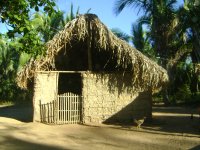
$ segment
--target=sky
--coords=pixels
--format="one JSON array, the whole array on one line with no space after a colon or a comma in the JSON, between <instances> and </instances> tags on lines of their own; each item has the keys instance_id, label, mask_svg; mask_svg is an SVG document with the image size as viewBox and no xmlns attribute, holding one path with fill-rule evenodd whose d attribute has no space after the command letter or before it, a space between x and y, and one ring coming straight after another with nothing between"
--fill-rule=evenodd
<instances>
[{"instance_id":1,"label":"sky","mask_svg":"<svg viewBox=\"0 0 200 150\"><path fill-rule=\"evenodd\" d=\"M92 13L96 14L103 23L109 28L118 28L122 31L130 35L131 35L131 28L132 24L136 22L140 15L141 17L142 13L141 11L139 15L137 9L136 11L134 7L127 7L118 15L115 14L114 11L115 4L117 0L56 0L58 5L60 9L67 13L68 13L70 9L70 5L73 4L74 10L75 13L77 9L79 6L80 13L86 13L88 9L92 8L91 9L90 13ZM183 4L183 0L178 0L178 5Z\"/></svg>"},{"instance_id":2,"label":"sky","mask_svg":"<svg viewBox=\"0 0 200 150\"><path fill-rule=\"evenodd\" d=\"M74 12L76 12L79 6L79 11L81 14L86 13L91 8L90 13L92 13L96 14L103 23L109 28L118 28L122 30L124 32L130 34L130 31L131 25L137 18L138 17L133 8L132 9L128 8L123 11L122 13L117 16L115 14L113 8L114 10L114 5L116 0L56 0L56 2L58 6L60 9L61 10L67 13L69 13L71 4L73 4L74 10ZM7 28L4 24L0 24L0 31L1 33L5 33L7 31L8 25Z\"/></svg>"},{"instance_id":3,"label":"sky","mask_svg":"<svg viewBox=\"0 0 200 150\"><path fill-rule=\"evenodd\" d=\"M58 3L59 8L67 13L69 12L71 3L72 3L74 8L74 12L76 12L76 11L79 6L80 13L86 13L88 9L90 9L91 7L90 13L92 13L96 14L103 23L109 28L118 28L122 30L124 32L128 34L130 34L131 28L131 24L135 22L136 21L138 17L137 15L137 11L134 10L134 8L127 8L123 10L120 14L116 16L116 15L114 12L114 8L116 0L57 0L57 5Z\"/></svg>"},{"instance_id":4,"label":"sky","mask_svg":"<svg viewBox=\"0 0 200 150\"><path fill-rule=\"evenodd\" d=\"M79 12L82 14L87 12L91 8L90 13L92 13L96 14L103 23L109 28L118 28L122 31L130 35L131 35L131 25L135 22L136 22L142 12L138 15L138 10L134 10L136 9L132 7L125 8L119 15L116 15L114 12L115 2L118 0L56 0L56 2L59 8L66 13L69 13L71 4L73 4L74 10L75 13L79 6ZM0 32L6 32L6 28L5 25L1 24L0 25ZM183 0L178 0L180 4Z\"/></svg>"}]
</instances>

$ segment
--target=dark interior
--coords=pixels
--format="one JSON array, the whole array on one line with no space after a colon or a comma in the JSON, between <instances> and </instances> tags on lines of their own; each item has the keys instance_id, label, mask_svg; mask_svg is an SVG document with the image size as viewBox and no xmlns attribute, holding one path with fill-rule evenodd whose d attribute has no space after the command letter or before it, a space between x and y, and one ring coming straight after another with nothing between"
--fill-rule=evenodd
<instances>
[{"instance_id":1,"label":"dark interior","mask_svg":"<svg viewBox=\"0 0 200 150\"><path fill-rule=\"evenodd\" d=\"M82 94L82 81L81 74L79 73L59 73L58 86L58 94L61 94L69 92L80 95Z\"/></svg>"},{"instance_id":2,"label":"dark interior","mask_svg":"<svg viewBox=\"0 0 200 150\"><path fill-rule=\"evenodd\" d=\"M55 59L56 69L60 71L83 71L87 70L88 66L87 61L87 54L86 52L87 48L84 43L85 42L78 41L80 42L75 42L75 40L72 46L66 45L60 50Z\"/></svg>"},{"instance_id":3,"label":"dark interior","mask_svg":"<svg viewBox=\"0 0 200 150\"><path fill-rule=\"evenodd\" d=\"M71 45L66 45L60 50L55 59L56 69L56 70L63 71L85 71L89 70L88 63L88 49L87 42L86 40L82 41L79 41L73 40L69 43L74 43ZM117 65L117 56L113 50L105 50L98 47L94 43L96 42L92 42L91 46L92 68L93 69L89 71L118 71L123 69Z\"/></svg>"}]
</instances>

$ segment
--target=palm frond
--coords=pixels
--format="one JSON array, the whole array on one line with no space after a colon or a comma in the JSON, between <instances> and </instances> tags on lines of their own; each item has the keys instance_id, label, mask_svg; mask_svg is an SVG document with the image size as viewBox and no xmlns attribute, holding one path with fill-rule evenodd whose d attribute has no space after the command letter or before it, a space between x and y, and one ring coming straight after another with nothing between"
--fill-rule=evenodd
<instances>
[{"instance_id":1,"label":"palm frond","mask_svg":"<svg viewBox=\"0 0 200 150\"><path fill-rule=\"evenodd\" d=\"M124 8L132 5L133 6L139 6L142 4L136 0L118 0L115 2L114 13L117 15L122 12L122 11Z\"/></svg>"},{"instance_id":2,"label":"palm frond","mask_svg":"<svg viewBox=\"0 0 200 150\"><path fill-rule=\"evenodd\" d=\"M88 14L86 15L82 15L66 24L65 28L57 34L55 35L53 39L46 44L47 51L45 56L40 58L31 60L18 74L17 82L20 87L26 88L28 80L32 78L36 71L41 71L56 70L56 62L55 60L58 55L62 55L61 51L64 50L67 52L72 49L72 47L76 45L80 42L82 47L87 47L87 42L83 42L89 39L93 46L92 51L94 53L108 53L113 57L109 59L111 59L116 63L112 66L116 71L121 69L122 70L130 71L132 76L132 82L137 89L141 89L145 90L151 87L154 91L159 89L168 82L168 76L166 71L161 67L128 44L128 43L114 35L112 31L111 31L100 21L96 15L92 14ZM74 48L74 52L79 49ZM102 62L105 63L109 60L105 59L106 62ZM89 24L90 28L87 28ZM76 41L75 43L71 41Z\"/></svg>"},{"instance_id":3,"label":"palm frond","mask_svg":"<svg viewBox=\"0 0 200 150\"><path fill-rule=\"evenodd\" d=\"M111 30L115 35L121 39L127 41L125 42L129 42L130 38L130 36L122 31L118 28L112 28Z\"/></svg>"}]
</instances>

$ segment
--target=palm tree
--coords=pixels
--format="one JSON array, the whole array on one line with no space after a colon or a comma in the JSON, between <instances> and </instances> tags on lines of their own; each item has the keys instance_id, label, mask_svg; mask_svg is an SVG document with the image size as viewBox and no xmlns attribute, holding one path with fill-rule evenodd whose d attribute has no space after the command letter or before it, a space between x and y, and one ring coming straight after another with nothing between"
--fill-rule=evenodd
<instances>
[{"instance_id":1,"label":"palm tree","mask_svg":"<svg viewBox=\"0 0 200 150\"><path fill-rule=\"evenodd\" d=\"M194 94L198 92L200 90L199 87L199 75L197 70L199 70L198 67L197 67L200 62L200 48L199 50L200 44L200 18L198 14L200 13L200 4L196 3L199 2L194 0L189 1L185 0L184 3L183 7L180 8L178 12L178 16L180 21L180 35L186 35L185 38L184 43L190 45L191 45L190 49L187 49L187 52L190 53L193 65L193 69L191 81L191 90Z\"/></svg>"},{"instance_id":2,"label":"palm tree","mask_svg":"<svg viewBox=\"0 0 200 150\"><path fill-rule=\"evenodd\" d=\"M139 21L133 24L132 25L132 31L131 29L132 34L131 41L137 50L141 51L143 54L152 59L156 60L154 49L152 47L150 43L149 32L143 30L143 27L141 22Z\"/></svg>"},{"instance_id":3,"label":"palm tree","mask_svg":"<svg viewBox=\"0 0 200 150\"><path fill-rule=\"evenodd\" d=\"M11 41L9 41L7 37L3 35L0 38L0 99L9 99L13 98L15 91L14 89L16 88L15 81L16 71L18 66L19 54L17 51L18 46L16 41L15 40Z\"/></svg>"},{"instance_id":4,"label":"palm tree","mask_svg":"<svg viewBox=\"0 0 200 150\"><path fill-rule=\"evenodd\" d=\"M79 6L77 9L75 14L74 15L73 4L71 4L69 13L67 14L65 19L63 19L62 24L64 28L65 24L66 24L70 21L76 18L79 14Z\"/></svg>"},{"instance_id":5,"label":"palm tree","mask_svg":"<svg viewBox=\"0 0 200 150\"><path fill-rule=\"evenodd\" d=\"M122 31L118 28L112 28L111 30L116 36L125 41L128 42L130 41L130 36L124 32Z\"/></svg>"},{"instance_id":6,"label":"palm tree","mask_svg":"<svg viewBox=\"0 0 200 150\"><path fill-rule=\"evenodd\" d=\"M143 10L144 13L140 20L142 24L145 23L149 27L150 31L150 36L151 44L160 59L160 63L164 68L168 69L167 66L167 61L171 54L171 43L173 42L174 32L173 33L175 26L174 21L176 18L176 12L173 6L178 1L174 0L144 0L117 0L115 4L115 13L117 14L121 13L121 12L125 7L132 6L139 9L139 11ZM163 95L163 99L165 103L166 104L170 103L168 101L167 91L165 90Z\"/></svg>"},{"instance_id":7,"label":"palm tree","mask_svg":"<svg viewBox=\"0 0 200 150\"><path fill-rule=\"evenodd\" d=\"M55 12L50 16L44 13L40 13L36 12L34 15L34 17L31 22L35 30L37 30L37 32L39 32L42 37L43 42L46 42L53 38L54 35L62 28L62 24L64 12L63 12L59 10L56 12Z\"/></svg>"},{"instance_id":8,"label":"palm tree","mask_svg":"<svg viewBox=\"0 0 200 150\"><path fill-rule=\"evenodd\" d=\"M136 48L137 49L142 52L144 52L145 44L146 39L145 38L143 28L141 23L134 23L136 24L132 24L132 36L133 34L132 41L133 43Z\"/></svg>"},{"instance_id":9,"label":"palm tree","mask_svg":"<svg viewBox=\"0 0 200 150\"><path fill-rule=\"evenodd\" d=\"M43 38L43 42L46 42L52 39L55 34L59 31L63 29L66 24L70 21L78 17L79 13L79 7L77 8L76 13L74 13L73 6L73 4L72 3L70 9L69 14L68 12L65 18L65 12L58 10L58 11L51 14L50 16L44 13L35 13L34 18L32 21L32 23L36 30L40 33ZM85 13L89 13L90 9L87 9L89 10Z\"/></svg>"},{"instance_id":10,"label":"palm tree","mask_svg":"<svg viewBox=\"0 0 200 150\"><path fill-rule=\"evenodd\" d=\"M161 60L161 63L164 68L166 68L167 62L164 60L167 59L169 54L169 52L170 39L173 33L173 28L174 28L173 24L175 17L175 11L173 7L173 6L176 2L176 0L148 0L150 1L142 0L117 0L115 4L115 13L118 14L126 7L128 6L132 6L140 9L139 10L139 11L143 10L144 14L140 19L141 24L147 24L150 30L150 37L152 42L152 46L154 47L157 54L160 57L165 59Z\"/></svg>"},{"instance_id":11,"label":"palm tree","mask_svg":"<svg viewBox=\"0 0 200 150\"><path fill-rule=\"evenodd\" d=\"M63 27L70 21L71 21L76 18L80 15L79 8L79 6L77 9L75 13L74 12L73 5L71 2L70 10L67 14L65 18L63 19L62 23L62 27ZM88 14L90 12L91 8L87 10L85 14Z\"/></svg>"}]
</instances>

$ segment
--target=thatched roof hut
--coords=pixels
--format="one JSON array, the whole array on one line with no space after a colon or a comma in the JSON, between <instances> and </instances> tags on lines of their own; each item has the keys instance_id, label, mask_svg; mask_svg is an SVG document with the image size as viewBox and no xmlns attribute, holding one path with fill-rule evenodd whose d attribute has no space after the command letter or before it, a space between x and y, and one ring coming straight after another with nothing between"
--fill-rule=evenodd
<instances>
[{"instance_id":1,"label":"thatched roof hut","mask_svg":"<svg viewBox=\"0 0 200 150\"><path fill-rule=\"evenodd\" d=\"M77 18L66 24L65 28L54 36L46 45L46 55L38 59L32 60L18 73L17 80L18 85L23 88L27 88L27 83L33 78L36 71L50 71L57 70L92 71L120 71L124 72L128 71L132 73L132 81L135 87L146 89L150 87L154 90L160 89L162 86L168 82L168 76L166 70L161 67L124 41L115 36L98 18L95 14L87 14L85 15L81 15Z\"/></svg>"}]
</instances>

